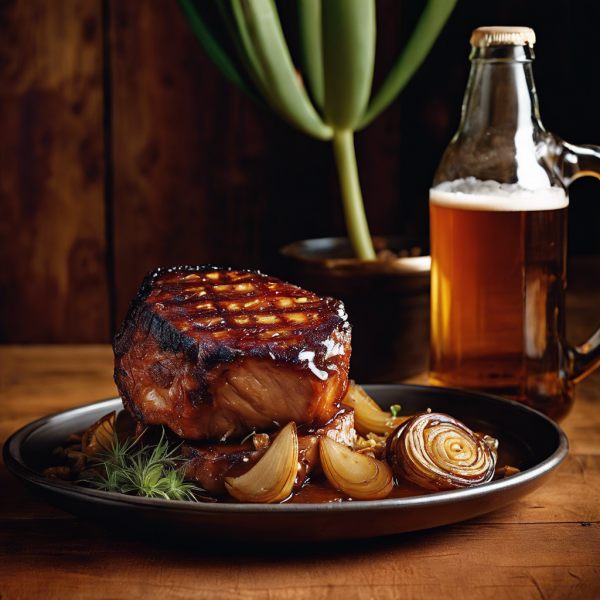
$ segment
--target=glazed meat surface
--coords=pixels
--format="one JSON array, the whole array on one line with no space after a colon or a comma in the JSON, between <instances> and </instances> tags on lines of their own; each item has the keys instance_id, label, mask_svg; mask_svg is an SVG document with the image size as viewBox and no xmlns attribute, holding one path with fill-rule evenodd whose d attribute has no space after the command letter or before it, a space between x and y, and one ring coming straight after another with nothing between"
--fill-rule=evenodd
<instances>
[{"instance_id":1,"label":"glazed meat surface","mask_svg":"<svg viewBox=\"0 0 600 600\"><path fill-rule=\"evenodd\" d=\"M218 444L186 442L182 447L182 452L186 459L186 479L196 481L206 490L215 494L226 494L225 477L237 477L249 471L267 451L268 447L256 448L251 440L240 444ZM298 442L299 452L298 469L294 489L298 489L302 487L307 477L319 462L319 438L326 436L351 448L355 438L353 409L343 406L340 411L326 426L318 429L302 428L298 430ZM276 436L278 432L270 435L270 443Z\"/></svg>"},{"instance_id":2,"label":"glazed meat surface","mask_svg":"<svg viewBox=\"0 0 600 600\"><path fill-rule=\"evenodd\" d=\"M277 279L256 272L227 270L210 267L180 267L149 272L115 340L115 380L124 405L138 422L148 425L166 425L181 438L193 440L224 440L240 438L253 431L276 430L293 420L298 426L319 427L329 422L337 413L347 390L350 349L350 326L342 303L330 298L323 298Z\"/></svg>"}]
</instances>

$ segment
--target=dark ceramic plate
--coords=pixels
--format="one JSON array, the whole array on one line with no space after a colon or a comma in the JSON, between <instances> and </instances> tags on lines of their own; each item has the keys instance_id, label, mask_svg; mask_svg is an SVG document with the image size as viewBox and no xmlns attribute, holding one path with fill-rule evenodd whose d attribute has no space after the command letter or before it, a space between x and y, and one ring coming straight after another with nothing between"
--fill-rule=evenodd
<instances>
[{"instance_id":1,"label":"dark ceramic plate","mask_svg":"<svg viewBox=\"0 0 600 600\"><path fill-rule=\"evenodd\" d=\"M470 488L407 498L320 504L282 504L270 505L194 503L140 498L88 489L44 477L40 473L47 465L50 452L72 432L81 432L106 413L122 407L119 399L108 400L77 408L41 419L26 426L10 437L3 449L4 461L9 470L34 492L52 504L70 513L114 525L119 522L176 534L236 540L287 541L311 541L365 538L430 528L469 519L493 511L529 494L545 482L568 454L567 438L560 428L545 416L522 405L492 396L449 389L402 385L366 385L365 390L384 408L400 403L404 414L410 414L430 408L436 412L445 412L462 421L474 430L494 434L500 441L499 466L509 464L521 469L520 475Z\"/></svg>"}]
</instances>

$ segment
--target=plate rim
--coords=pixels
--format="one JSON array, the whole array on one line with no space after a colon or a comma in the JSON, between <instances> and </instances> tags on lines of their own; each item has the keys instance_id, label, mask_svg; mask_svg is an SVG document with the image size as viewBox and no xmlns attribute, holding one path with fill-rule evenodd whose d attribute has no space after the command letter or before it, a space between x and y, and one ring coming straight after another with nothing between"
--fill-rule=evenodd
<instances>
[{"instance_id":1,"label":"plate rim","mask_svg":"<svg viewBox=\"0 0 600 600\"><path fill-rule=\"evenodd\" d=\"M86 488L46 477L27 466L21 458L20 450L22 445L31 434L49 423L69 417L74 413L90 412L104 404L111 405L122 400L118 396L67 409L38 419L20 428L7 439L3 448L3 461L10 473L22 481L78 498L84 497L93 502L107 502L118 505L135 506L140 508L159 509L176 512L264 514L273 513L283 514L325 512L353 512L365 510L389 511L410 508L443 505L461 500L468 501L478 497L484 497L532 482L551 473L565 460L570 449L567 437L558 424L542 413L521 403L489 394L453 388L407 384L363 384L364 389L379 388L409 390L413 389L436 394L445 393L457 393L511 406L515 409L534 414L548 423L555 431L559 441L556 450L547 458L526 470L508 478L457 490L443 491L405 498L391 498L378 500L296 504L290 503L267 504L249 503L213 503L169 500L157 498L147 498Z\"/></svg>"}]
</instances>

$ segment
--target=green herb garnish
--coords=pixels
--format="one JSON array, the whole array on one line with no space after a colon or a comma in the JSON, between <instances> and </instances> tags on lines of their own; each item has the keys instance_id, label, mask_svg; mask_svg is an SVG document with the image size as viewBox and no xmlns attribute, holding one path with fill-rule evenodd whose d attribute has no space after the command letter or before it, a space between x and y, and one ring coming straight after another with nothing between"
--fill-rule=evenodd
<instances>
[{"instance_id":1,"label":"green herb garnish","mask_svg":"<svg viewBox=\"0 0 600 600\"><path fill-rule=\"evenodd\" d=\"M96 489L151 498L159 498L177 500L198 501L193 492L200 489L192 484L184 482L185 469L178 466L184 457L174 455L181 445L170 448L163 428L158 445L149 445L134 449L137 440L119 441L116 435L112 448L96 455L94 462L94 468L85 472L79 481L84 482Z\"/></svg>"},{"instance_id":2,"label":"green herb garnish","mask_svg":"<svg viewBox=\"0 0 600 600\"><path fill-rule=\"evenodd\" d=\"M390 411L392 415L392 417L398 417L401 411L401 405L395 404L397 405L394 405L390 406Z\"/></svg>"}]
</instances>

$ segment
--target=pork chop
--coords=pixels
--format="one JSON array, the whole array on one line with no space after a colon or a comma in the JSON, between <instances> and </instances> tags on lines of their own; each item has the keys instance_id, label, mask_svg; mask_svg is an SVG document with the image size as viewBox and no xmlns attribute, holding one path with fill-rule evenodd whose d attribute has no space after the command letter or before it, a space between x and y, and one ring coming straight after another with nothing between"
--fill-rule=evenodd
<instances>
[{"instance_id":1,"label":"pork chop","mask_svg":"<svg viewBox=\"0 0 600 600\"><path fill-rule=\"evenodd\" d=\"M137 421L145 425L165 425L181 438L193 440L226 440L240 438L251 432L276 430L293 420L298 426L319 427L329 422L337 413L347 390L351 330L342 302L329 298L323 298L298 287L258 272L222 269L206 266L160 269L147 275L115 339L115 380L124 405Z\"/></svg>"}]
</instances>

